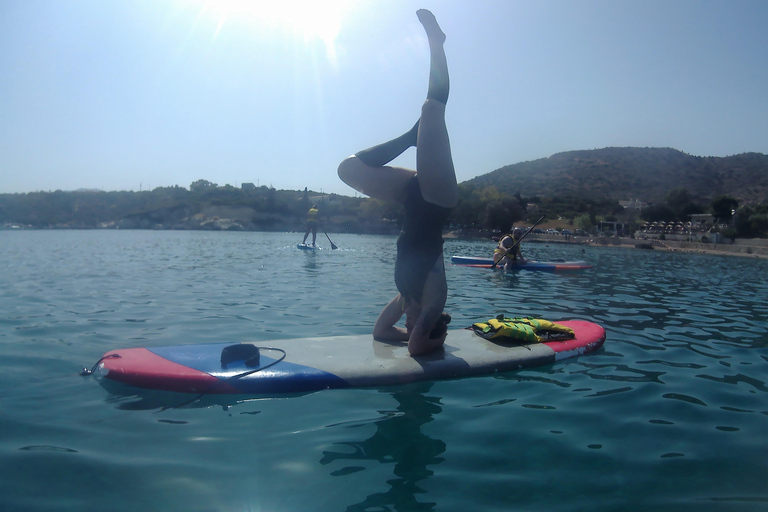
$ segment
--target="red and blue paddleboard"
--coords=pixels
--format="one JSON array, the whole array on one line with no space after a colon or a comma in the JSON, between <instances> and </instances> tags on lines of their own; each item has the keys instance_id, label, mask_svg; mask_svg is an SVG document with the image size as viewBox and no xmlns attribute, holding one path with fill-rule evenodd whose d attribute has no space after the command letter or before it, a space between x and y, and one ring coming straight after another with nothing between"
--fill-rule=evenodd
<instances>
[{"instance_id":1,"label":"red and blue paddleboard","mask_svg":"<svg viewBox=\"0 0 768 512\"><path fill-rule=\"evenodd\" d=\"M399 384L423 380L445 379L487 374L549 364L597 350L605 340L605 330L595 323L579 320L557 321L575 330L575 339L519 345L503 345L479 337L470 329L450 330L443 349L423 356L410 357L405 343L387 343L374 340L371 335L336 336L235 344L235 348L251 344L246 353L258 355L224 362L221 355L234 344L222 343L122 349L107 352L97 366L105 378L142 388L190 393L241 394L269 395L307 392L328 389Z\"/></svg>"},{"instance_id":2,"label":"red and blue paddleboard","mask_svg":"<svg viewBox=\"0 0 768 512\"><path fill-rule=\"evenodd\" d=\"M521 270L544 271L555 272L576 271L585 270L593 267L584 261L543 261L529 260L524 264L511 265L510 270ZM496 268L503 269L504 267L498 265L493 267L493 258L451 256L451 263L455 265L482 268Z\"/></svg>"}]
</instances>

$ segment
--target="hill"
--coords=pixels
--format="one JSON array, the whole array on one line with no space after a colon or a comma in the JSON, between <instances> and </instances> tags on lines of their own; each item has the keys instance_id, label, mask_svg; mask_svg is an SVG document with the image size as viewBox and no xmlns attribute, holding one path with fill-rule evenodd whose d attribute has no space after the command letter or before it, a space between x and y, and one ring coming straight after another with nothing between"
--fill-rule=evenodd
<instances>
[{"instance_id":1,"label":"hill","mask_svg":"<svg viewBox=\"0 0 768 512\"><path fill-rule=\"evenodd\" d=\"M732 199L736 198L744 226L738 227L739 235L748 236L768 231L768 155L751 153L722 158L693 156L668 148L607 148L595 150L559 153L548 158L510 165L460 184L460 199L449 220L452 227L506 231L514 223L527 218L527 204L536 203L539 213L548 219L569 220L588 218L592 227L601 216L607 221L626 212L617 201L633 199L657 205L642 211L653 220L685 221L690 213L701 213L713 209L712 200L720 196L728 196L728 201L718 206L730 212ZM221 186L206 180L197 180L187 188L178 186L135 192L128 191L108 192L88 190L0 194L0 229L35 228L196 229L261 231L303 231L307 209L316 201L320 206L323 228L335 232L397 234L402 218L403 206L365 198L320 194L308 191L281 191L263 186L240 188ZM669 196L675 200L662 205Z\"/></svg>"},{"instance_id":2,"label":"hill","mask_svg":"<svg viewBox=\"0 0 768 512\"><path fill-rule=\"evenodd\" d=\"M748 153L726 157L707 157L693 156L671 148L609 148L558 153L548 158L508 165L489 173L461 183L473 187L495 186L500 192L513 195L519 192L524 197L547 197L559 195L597 199L610 199L614 200L635 199L651 203L662 202L669 191L678 188L687 189L692 199L698 202L707 203L717 196L726 195L738 199L741 204L768 203L768 154Z\"/></svg>"}]
</instances>

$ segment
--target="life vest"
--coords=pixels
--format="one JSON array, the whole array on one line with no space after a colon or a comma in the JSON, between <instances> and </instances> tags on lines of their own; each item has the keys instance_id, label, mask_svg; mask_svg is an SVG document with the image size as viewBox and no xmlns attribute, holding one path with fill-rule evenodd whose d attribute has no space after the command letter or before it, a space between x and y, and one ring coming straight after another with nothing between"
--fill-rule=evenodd
<instances>
[{"instance_id":1,"label":"life vest","mask_svg":"<svg viewBox=\"0 0 768 512\"><path fill-rule=\"evenodd\" d=\"M311 208L307 213L307 222L310 223L316 223L318 222L318 218L319 210L315 208Z\"/></svg>"},{"instance_id":2,"label":"life vest","mask_svg":"<svg viewBox=\"0 0 768 512\"><path fill-rule=\"evenodd\" d=\"M494 260L497 254L500 258L505 256L509 257L515 260L517 260L519 252L519 243L516 247L515 244L517 241L512 234L506 234L500 238L497 247L494 251ZM507 237L512 240L512 244L509 249L503 246L502 242Z\"/></svg>"},{"instance_id":3,"label":"life vest","mask_svg":"<svg viewBox=\"0 0 768 512\"><path fill-rule=\"evenodd\" d=\"M543 319L537 319L524 317L506 318L503 314L484 322L475 323L471 327L476 334L486 339L503 342L514 342L535 343L545 341L573 339L575 335L571 328Z\"/></svg>"}]
</instances>

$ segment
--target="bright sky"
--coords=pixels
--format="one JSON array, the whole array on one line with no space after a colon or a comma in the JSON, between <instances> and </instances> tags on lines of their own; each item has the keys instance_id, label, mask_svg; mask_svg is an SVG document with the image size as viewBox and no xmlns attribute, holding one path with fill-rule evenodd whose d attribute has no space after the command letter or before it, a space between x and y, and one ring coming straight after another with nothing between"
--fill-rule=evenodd
<instances>
[{"instance_id":1,"label":"bright sky","mask_svg":"<svg viewBox=\"0 0 768 512\"><path fill-rule=\"evenodd\" d=\"M447 119L459 182L510 164L547 157L557 152L615 146L670 147L699 156L724 156L748 152L768 153L768 2L761 0L250 0L4 0L0 2L0 193L79 189L134 190L177 185L187 187L198 178L238 187L244 182L295 190L312 190L354 195L338 178L335 170L343 157L401 134L414 124L427 91L428 44L414 11L421 7L432 9L447 36L446 49L452 79ZM394 163L409 167L416 165L412 149Z\"/></svg>"}]
</instances>

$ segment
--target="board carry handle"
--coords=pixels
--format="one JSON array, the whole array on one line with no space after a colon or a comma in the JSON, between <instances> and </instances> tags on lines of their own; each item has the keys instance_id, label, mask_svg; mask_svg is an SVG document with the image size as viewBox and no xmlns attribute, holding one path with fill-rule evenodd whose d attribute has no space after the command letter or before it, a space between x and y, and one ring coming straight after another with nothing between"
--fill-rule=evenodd
<instances>
[{"instance_id":1,"label":"board carry handle","mask_svg":"<svg viewBox=\"0 0 768 512\"><path fill-rule=\"evenodd\" d=\"M222 369L226 369L228 364L237 361L244 361L245 366L252 368L258 366L260 357L259 348L254 345L245 343L241 343L228 346L223 348L221 354L221 363Z\"/></svg>"}]
</instances>

